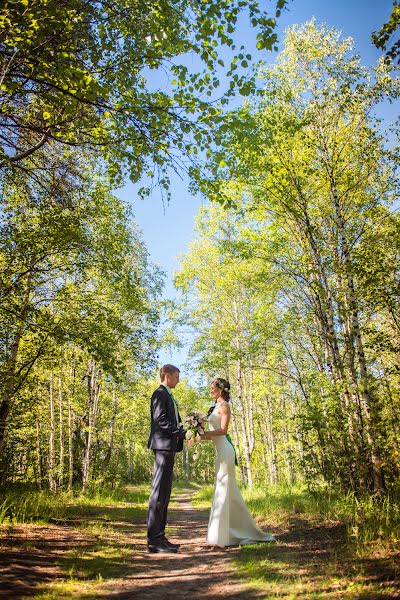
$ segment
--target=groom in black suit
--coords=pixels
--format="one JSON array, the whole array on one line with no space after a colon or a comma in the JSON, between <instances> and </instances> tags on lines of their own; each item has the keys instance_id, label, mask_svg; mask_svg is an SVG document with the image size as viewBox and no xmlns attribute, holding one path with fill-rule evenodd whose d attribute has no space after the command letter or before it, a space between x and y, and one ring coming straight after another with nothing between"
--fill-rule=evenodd
<instances>
[{"instance_id":1,"label":"groom in black suit","mask_svg":"<svg viewBox=\"0 0 400 600\"><path fill-rule=\"evenodd\" d=\"M161 384L151 397L151 430L147 447L153 450L155 458L152 486L149 500L147 524L148 550L155 553L162 552L170 553L177 552L179 546L168 541L164 534L167 521L167 513L171 492L174 460L176 452L182 451L186 432L179 424L181 420L176 403L171 392L179 381L179 369L173 365L167 364L160 369Z\"/></svg>"}]
</instances>

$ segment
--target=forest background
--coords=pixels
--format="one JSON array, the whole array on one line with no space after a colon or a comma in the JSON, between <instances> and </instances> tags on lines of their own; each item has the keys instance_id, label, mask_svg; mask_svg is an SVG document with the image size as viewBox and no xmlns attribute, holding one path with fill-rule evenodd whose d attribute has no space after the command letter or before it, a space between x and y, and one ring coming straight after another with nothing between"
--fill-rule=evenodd
<instances>
[{"instance_id":1,"label":"forest background","mask_svg":"<svg viewBox=\"0 0 400 600\"><path fill-rule=\"evenodd\" d=\"M93 488L149 481L153 461L147 449L150 395L156 384L159 361L183 362L182 344L189 344L189 365L176 393L181 413L209 407L208 382L215 374L228 378L232 385L232 435L238 452L240 481L247 487L295 486L375 499L378 513L384 498L396 519L399 472L399 278L398 155L395 105L398 98L397 51L390 25L390 4L369 32L388 22L375 66L364 66L352 41L331 26L312 19L289 29L278 45L277 24L289 15L293 5L280 0L265 15L257 2L159 2L149 10L145 2L7 1L1 11L1 282L1 387L0 430L2 487L90 493ZM180 296L163 297L163 273L150 256L133 215L144 207L120 190L129 178L138 183L134 190L150 208L150 224L163 255L176 234L155 215L164 211L149 196L160 194L166 216L173 209L178 176L185 177L200 204L194 238L175 269L174 282ZM177 477L207 482L213 478L212 445L200 444L177 459ZM250 19L254 47L241 47L244 19ZM255 52L265 52L263 65L255 65ZM181 203L174 218L180 228Z\"/></svg>"}]
</instances>

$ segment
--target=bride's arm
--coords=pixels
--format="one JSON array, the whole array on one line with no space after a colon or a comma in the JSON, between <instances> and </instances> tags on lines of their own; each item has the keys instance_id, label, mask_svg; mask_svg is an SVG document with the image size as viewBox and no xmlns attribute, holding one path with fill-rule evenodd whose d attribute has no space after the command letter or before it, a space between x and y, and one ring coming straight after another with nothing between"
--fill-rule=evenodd
<instances>
[{"instance_id":1,"label":"bride's arm","mask_svg":"<svg viewBox=\"0 0 400 600\"><path fill-rule=\"evenodd\" d=\"M200 436L201 440L209 440L215 437L227 435L230 418L230 408L228 403L225 403L220 406L219 412L221 419L221 425L220 429L215 430L206 432Z\"/></svg>"}]
</instances>

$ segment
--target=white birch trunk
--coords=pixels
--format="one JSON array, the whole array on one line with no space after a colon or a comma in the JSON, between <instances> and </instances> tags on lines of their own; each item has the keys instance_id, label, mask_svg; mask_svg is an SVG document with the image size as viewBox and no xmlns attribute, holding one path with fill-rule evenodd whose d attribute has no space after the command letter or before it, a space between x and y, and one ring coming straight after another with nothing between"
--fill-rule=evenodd
<instances>
[{"instance_id":1,"label":"white birch trunk","mask_svg":"<svg viewBox=\"0 0 400 600\"><path fill-rule=\"evenodd\" d=\"M52 370L50 374L49 389L49 419L50 417L49 426L49 487L51 492L56 492L55 465L56 461L55 452L55 425L54 402L53 375Z\"/></svg>"},{"instance_id":2,"label":"white birch trunk","mask_svg":"<svg viewBox=\"0 0 400 600\"><path fill-rule=\"evenodd\" d=\"M63 417L63 404L62 381L62 350L60 347L59 368L59 378L58 382L59 388L59 442L60 446L59 455L59 468L58 487L61 488L63 487L64 479L64 440Z\"/></svg>"},{"instance_id":3,"label":"white birch trunk","mask_svg":"<svg viewBox=\"0 0 400 600\"><path fill-rule=\"evenodd\" d=\"M41 491L42 487L42 480L43 476L42 469L42 456L40 438L40 424L38 419L36 419L36 451L37 471L38 487Z\"/></svg>"},{"instance_id":4,"label":"white birch trunk","mask_svg":"<svg viewBox=\"0 0 400 600\"><path fill-rule=\"evenodd\" d=\"M133 464L134 452L135 444L129 440L128 447L128 479L131 483L133 480Z\"/></svg>"},{"instance_id":5,"label":"white birch trunk","mask_svg":"<svg viewBox=\"0 0 400 600\"><path fill-rule=\"evenodd\" d=\"M70 375L70 379L68 399L68 489L72 491L73 483L74 458L73 449L73 433L74 413L72 404L72 400L74 396L75 380L75 367L74 356L73 354Z\"/></svg>"},{"instance_id":6,"label":"white birch trunk","mask_svg":"<svg viewBox=\"0 0 400 600\"><path fill-rule=\"evenodd\" d=\"M90 479L91 457L91 447L97 412L100 393L100 383L97 381L100 374L96 372L96 364L92 359L89 364L87 379L88 379L88 395L87 414L88 418L83 462L82 483L82 492L85 493L88 487Z\"/></svg>"}]
</instances>

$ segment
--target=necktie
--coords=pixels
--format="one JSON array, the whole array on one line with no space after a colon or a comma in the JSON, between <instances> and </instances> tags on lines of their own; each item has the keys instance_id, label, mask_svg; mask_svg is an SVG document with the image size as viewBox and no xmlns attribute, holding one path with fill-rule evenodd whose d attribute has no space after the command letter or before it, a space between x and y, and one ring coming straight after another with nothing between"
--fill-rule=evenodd
<instances>
[{"instance_id":1,"label":"necktie","mask_svg":"<svg viewBox=\"0 0 400 600\"><path fill-rule=\"evenodd\" d=\"M179 424L179 419L178 412L177 403L172 393L170 393L170 395L172 399L174 406L175 413L176 419L177 424Z\"/></svg>"}]
</instances>

